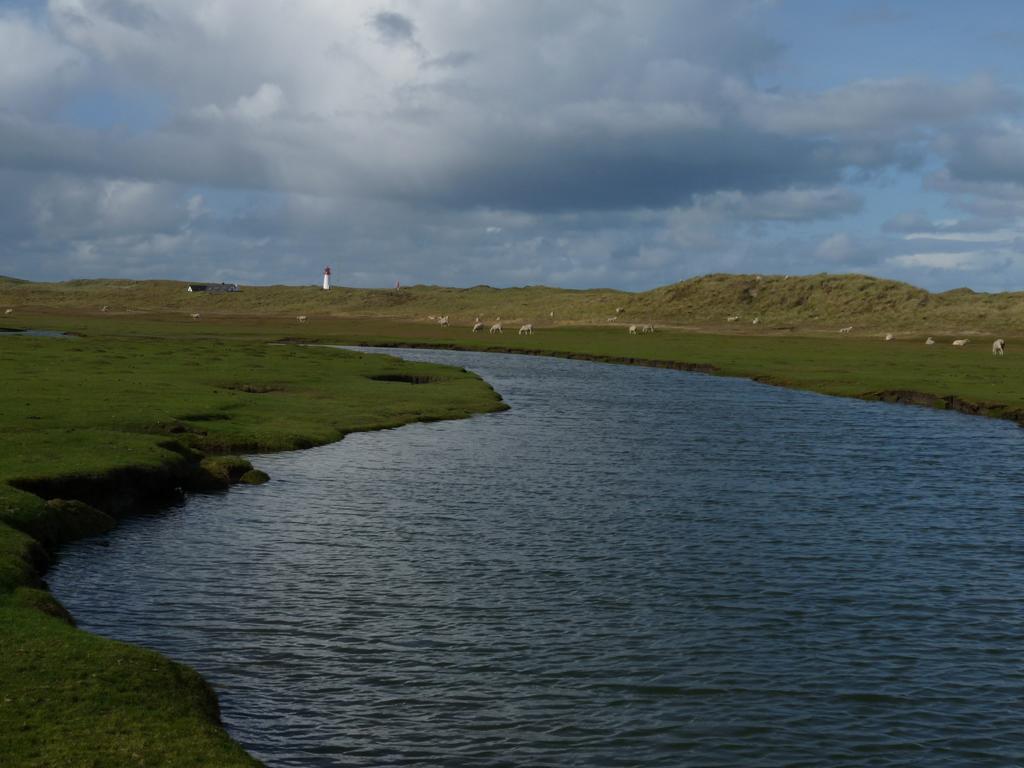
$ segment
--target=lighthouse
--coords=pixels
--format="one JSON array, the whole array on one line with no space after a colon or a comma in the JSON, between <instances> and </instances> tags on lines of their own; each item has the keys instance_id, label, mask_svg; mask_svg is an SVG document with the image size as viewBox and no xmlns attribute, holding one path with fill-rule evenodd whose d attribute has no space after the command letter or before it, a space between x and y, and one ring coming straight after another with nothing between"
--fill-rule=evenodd
<instances>
[{"instance_id":1,"label":"lighthouse","mask_svg":"<svg viewBox=\"0 0 1024 768\"><path fill-rule=\"evenodd\" d=\"M330 290L330 284L331 268L328 266L324 268L323 275L323 290Z\"/></svg>"}]
</instances>

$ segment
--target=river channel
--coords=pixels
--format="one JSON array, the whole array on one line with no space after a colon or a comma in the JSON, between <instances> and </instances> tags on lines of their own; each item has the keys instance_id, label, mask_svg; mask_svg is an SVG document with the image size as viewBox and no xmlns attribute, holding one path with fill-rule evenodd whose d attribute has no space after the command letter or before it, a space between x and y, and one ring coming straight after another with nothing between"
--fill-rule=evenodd
<instances>
[{"instance_id":1,"label":"river channel","mask_svg":"<svg viewBox=\"0 0 1024 768\"><path fill-rule=\"evenodd\" d=\"M833 398L700 374L535 357L446 351L392 350L401 357L463 366L484 376L512 407L508 412L357 435L313 450L252 457L273 481L216 495L197 495L160 514L126 520L112 533L68 546L47 578L53 591L88 631L157 649L198 669L217 689L229 733L269 766L694 766L1013 765L1024 761L1024 433L1012 423L916 408Z\"/></svg>"}]
</instances>

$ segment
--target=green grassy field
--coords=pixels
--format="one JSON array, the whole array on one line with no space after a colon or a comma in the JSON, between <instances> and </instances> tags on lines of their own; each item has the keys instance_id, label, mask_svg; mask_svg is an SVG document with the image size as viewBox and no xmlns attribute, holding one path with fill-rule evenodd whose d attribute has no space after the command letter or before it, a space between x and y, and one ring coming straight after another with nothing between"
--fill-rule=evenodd
<instances>
[{"instance_id":1,"label":"green grassy field","mask_svg":"<svg viewBox=\"0 0 1024 768\"><path fill-rule=\"evenodd\" d=\"M206 458L218 454L291 449L337 440L348 432L392 427L413 421L463 417L504 407L490 386L464 371L330 349L277 345L237 338L182 338L173 333L121 334L111 331L64 339L1 336L0 443L0 764L14 766L251 765L255 762L218 727L215 700L197 674L150 651L99 638L77 630L39 579L53 551L64 542L111 528L119 515L178 497L179 489L221 490L250 467L242 460Z\"/></svg>"}]
</instances>

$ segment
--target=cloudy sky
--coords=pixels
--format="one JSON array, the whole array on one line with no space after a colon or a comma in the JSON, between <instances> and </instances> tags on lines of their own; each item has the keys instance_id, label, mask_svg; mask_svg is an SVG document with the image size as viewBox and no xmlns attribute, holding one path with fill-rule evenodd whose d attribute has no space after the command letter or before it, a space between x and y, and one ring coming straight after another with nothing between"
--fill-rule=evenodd
<instances>
[{"instance_id":1,"label":"cloudy sky","mask_svg":"<svg viewBox=\"0 0 1024 768\"><path fill-rule=\"evenodd\" d=\"M891 0L580 0L0 0L0 273L44 281L91 277L163 278L273 283L315 283L328 263L342 284L549 285L643 289L715 271L793 274L854 271L901 279L930 289L1024 290L1024 7L1016 0Z\"/></svg>"}]
</instances>

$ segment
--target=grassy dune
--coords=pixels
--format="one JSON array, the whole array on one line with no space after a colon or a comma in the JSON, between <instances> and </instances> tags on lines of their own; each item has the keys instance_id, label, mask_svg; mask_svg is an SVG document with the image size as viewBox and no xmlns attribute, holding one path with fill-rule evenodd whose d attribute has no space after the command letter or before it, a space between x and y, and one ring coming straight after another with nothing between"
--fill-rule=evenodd
<instances>
[{"instance_id":1,"label":"grassy dune","mask_svg":"<svg viewBox=\"0 0 1024 768\"><path fill-rule=\"evenodd\" d=\"M56 548L68 540L110 529L120 514L178 497L180 489L217 490L246 475L247 461L208 457L234 451L283 450L336 440L348 432L396 426L412 421L461 417L504 407L495 393L475 376L447 367L409 364L376 356L241 340L160 337L134 338L94 334L66 340L0 336L0 369L5 373L0 401L0 575L0 764L14 766L251 765L255 762L218 727L215 699L197 674L150 651L95 637L76 629L39 579Z\"/></svg>"},{"instance_id":2,"label":"grassy dune","mask_svg":"<svg viewBox=\"0 0 1024 768\"><path fill-rule=\"evenodd\" d=\"M718 274L700 277L645 292L633 293L609 290L567 290L539 286L499 289L483 286L461 289L418 285L398 290L336 288L326 293L315 285L248 287L231 294L189 294L184 281L77 280L62 283L0 282L0 308L13 308L16 314L26 310L98 313L104 305L113 314L164 313L201 314L210 316L249 315L257 316L378 317L425 321L428 316L448 314L453 323L468 323L478 315L489 320L499 315L509 322L554 325L604 325L621 308L620 322L638 322L732 332L753 332L750 321L759 316L759 331L831 331L853 324L855 335L881 333L1024 333L1024 293L983 294L964 289L935 294L907 284L860 275L767 276ZM740 315L740 322L726 323L727 316Z\"/></svg>"}]
</instances>

